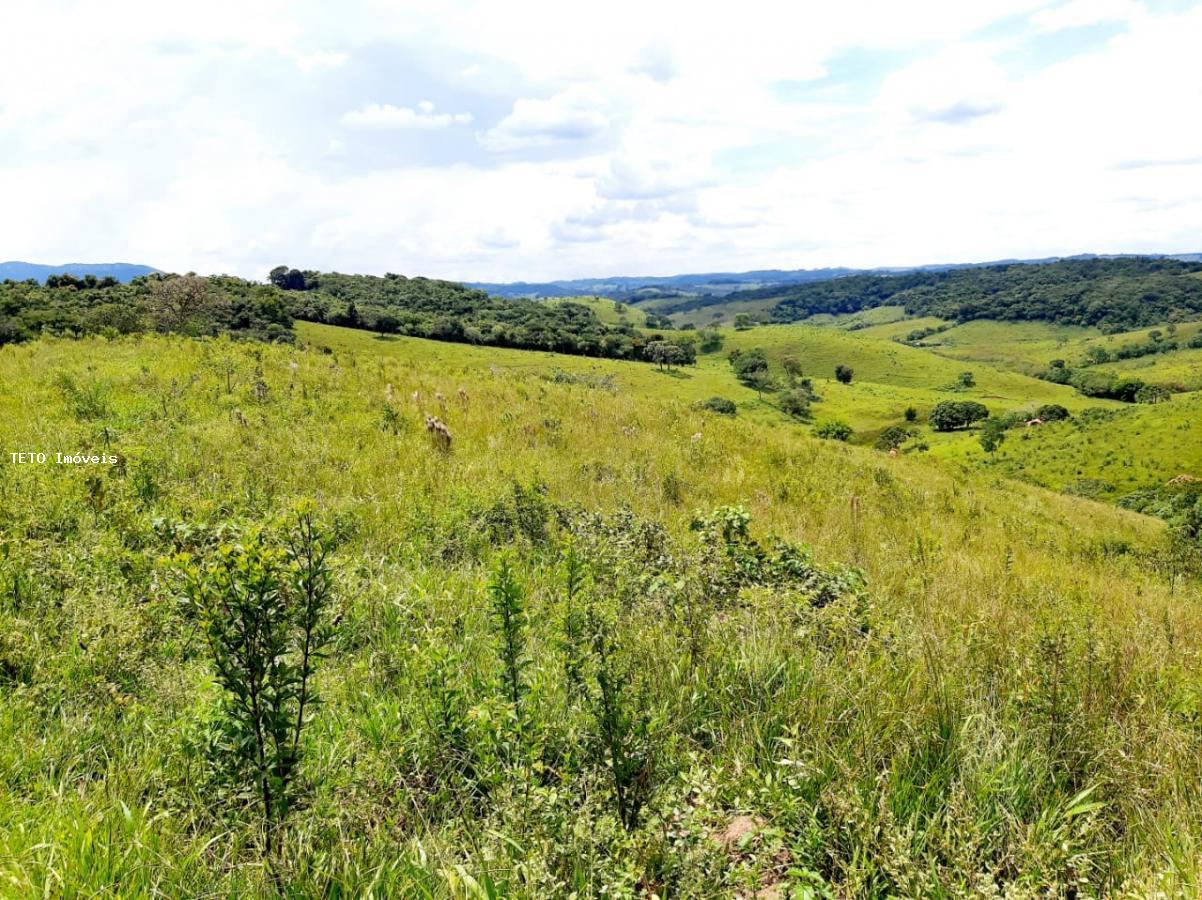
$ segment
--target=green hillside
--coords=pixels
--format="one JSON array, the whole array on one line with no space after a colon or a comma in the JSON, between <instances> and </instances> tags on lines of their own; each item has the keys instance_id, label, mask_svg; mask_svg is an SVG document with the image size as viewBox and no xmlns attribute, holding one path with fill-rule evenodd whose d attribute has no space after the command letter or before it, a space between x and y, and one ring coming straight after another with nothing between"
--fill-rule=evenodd
<instances>
[{"instance_id":1,"label":"green hillside","mask_svg":"<svg viewBox=\"0 0 1202 900\"><path fill-rule=\"evenodd\" d=\"M658 895L708 897L772 892L819 896L964 895L997 884L1012 894L1192 892L1202 859L1202 741L1192 661L1202 649L1202 594L1155 519L948 466L934 454L899 457L812 438L798 425L698 412L670 389L720 375L716 359L682 380L640 365L403 339L304 324L298 348L164 337L41 341L0 349L0 421L6 447L113 456L114 464L2 463L0 481L0 876L11 894L458 896ZM284 805L268 818L227 737L235 709L215 673L212 643L238 620L206 617L227 579L272 578L298 535L295 503L316 500L315 525L329 555L322 644L294 780L274 782ZM891 366L920 352L839 334L828 359L847 358L877 379L863 389L920 390ZM802 327L771 347L818 351ZM731 342L770 344L768 331L732 334ZM446 440L427 428L427 415L445 422Z\"/></svg>"}]
</instances>

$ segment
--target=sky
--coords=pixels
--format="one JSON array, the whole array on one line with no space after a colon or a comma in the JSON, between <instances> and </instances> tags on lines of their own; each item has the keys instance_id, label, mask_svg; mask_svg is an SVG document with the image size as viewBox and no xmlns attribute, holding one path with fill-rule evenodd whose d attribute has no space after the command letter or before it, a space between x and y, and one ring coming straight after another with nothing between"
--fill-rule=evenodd
<instances>
[{"instance_id":1,"label":"sky","mask_svg":"<svg viewBox=\"0 0 1202 900\"><path fill-rule=\"evenodd\" d=\"M837 3L570 2L419 0L210 0L195 2L3 0L0 11L0 258L50 263L120 261L262 279L272 266L497 281L831 266L887 266L1100 252L1202 252L1202 0L841 0Z\"/></svg>"}]
</instances>

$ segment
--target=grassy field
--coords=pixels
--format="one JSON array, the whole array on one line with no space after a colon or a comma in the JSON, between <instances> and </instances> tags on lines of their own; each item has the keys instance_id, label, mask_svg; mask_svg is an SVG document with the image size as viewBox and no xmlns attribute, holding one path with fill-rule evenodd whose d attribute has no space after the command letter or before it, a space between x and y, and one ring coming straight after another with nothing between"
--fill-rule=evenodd
<instances>
[{"instance_id":1,"label":"grassy field","mask_svg":"<svg viewBox=\"0 0 1202 900\"><path fill-rule=\"evenodd\" d=\"M978 362L1028 374L1044 370L1052 359L1062 358L1074 367L1084 361L1089 347L1100 347L1111 351L1123 345L1147 343L1150 331L1157 330L1165 334L1165 326L1105 335L1096 330L1056 325L1040 322L997 322L981 320L965 323L923 340L923 347L943 356L970 362ZM1202 321L1177 324L1173 337L1182 344L1181 350L1123 361L1096 367L1098 371L1111 371L1151 380L1187 384L1195 391L1202 374L1202 352L1183 348L1185 343L1202 330ZM866 334L882 336L881 330L869 329Z\"/></svg>"},{"instance_id":2,"label":"grassy field","mask_svg":"<svg viewBox=\"0 0 1202 900\"><path fill-rule=\"evenodd\" d=\"M0 349L0 681L0 884L7 896L569 896L1141 896L1195 894L1202 881L1201 583L1170 550L1163 523L1087 500L1057 495L925 455L890 458L874 450L813 439L770 409L729 419L692 410L687 393L730 377L710 358L687 380L628 364L493 350L303 326L305 349L172 338L49 340ZM180 603L184 552L220 561L222 542L251 547L301 500L312 500L332 550L330 632L287 809L266 820L226 737L228 707L192 606ZM730 342L809 354L814 369L845 357L873 378L847 391L918 391L893 364L923 353L839 333L827 352L799 328L731 334ZM55 452L114 454L116 465L55 465ZM447 423L449 448L425 428L427 414ZM50 453L47 464L13 462L17 449ZM1186 425L1198 410L1172 405Z\"/></svg>"},{"instance_id":3,"label":"grassy field","mask_svg":"<svg viewBox=\"0 0 1202 900\"><path fill-rule=\"evenodd\" d=\"M622 308L613 300L600 297L585 296L559 299L552 299L545 302L553 303L571 302L589 307L594 311L600 321L606 324L613 325L627 323L641 329L646 325L646 311L637 306L626 304L621 304Z\"/></svg>"},{"instance_id":4,"label":"grassy field","mask_svg":"<svg viewBox=\"0 0 1202 900\"><path fill-rule=\"evenodd\" d=\"M1011 431L996 455L990 459L974 442L932 444L933 456L964 462L1010 477L1021 478L1053 489L1077 492L1109 501L1131 491L1159 486L1179 475L1202 476L1202 395L1192 393L1175 396L1170 402L1153 406L1140 405L1108 410L1109 415L1080 421L1069 421Z\"/></svg>"}]
</instances>

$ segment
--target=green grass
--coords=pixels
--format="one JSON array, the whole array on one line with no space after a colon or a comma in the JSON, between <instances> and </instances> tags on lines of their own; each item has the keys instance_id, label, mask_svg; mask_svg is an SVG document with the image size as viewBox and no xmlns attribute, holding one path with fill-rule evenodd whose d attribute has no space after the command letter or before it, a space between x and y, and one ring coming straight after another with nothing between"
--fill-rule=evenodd
<instances>
[{"instance_id":1,"label":"green grass","mask_svg":"<svg viewBox=\"0 0 1202 900\"><path fill-rule=\"evenodd\" d=\"M1104 896L1195 895L1202 880L1202 707L1196 674L1202 647L1201 584L1169 556L1163 523L1084 499L1062 496L928 454L891 459L876 451L813 439L765 405L731 420L692 410L690 397L733 391L723 355L676 379L644 365L475 348L302 325L302 348L165 338L49 340L0 349L0 435L9 449L120 453L121 466L0 465L0 892L12 896L754 896ZM258 819L212 744L221 709L205 647L179 598L171 558L181 544L205 555L212 528L261 522L309 497L336 538L337 632L318 676L322 702L304 740L303 793L266 861ZM833 409L927 391L963 364L839 330L795 327L729 334L729 343L797 353L815 375L841 361L858 369L852 386L821 385ZM588 565L578 602L590 606L609 638L625 716L646 724L651 762L636 774L649 799L631 831L616 820L614 784L599 725L596 642L572 640L562 557L570 541ZM498 684L499 640L486 588L502 554L512 560L526 609L523 714L517 717ZM754 581L764 562L742 544L700 546L694 513L736 504L751 514L751 535L770 549L769 533L810 547L786 567L804 580ZM1155 431L1154 412L1197 422L1196 408L1177 401L1131 412L1147 425L1095 434L1169 448L1197 431ZM1029 380L977 366L984 391L1027 392ZM442 417L454 437L450 453L439 452L424 428L425 415ZM547 380L554 369L614 382ZM565 674L584 655L584 688Z\"/></svg>"},{"instance_id":2,"label":"green grass","mask_svg":"<svg viewBox=\"0 0 1202 900\"><path fill-rule=\"evenodd\" d=\"M1097 421L1066 421L1038 427L1011 430L996 457L989 461L975 441L932 446L933 455L969 463L1011 477L1020 478L1057 490L1077 491L1108 501L1132 491L1159 486L1181 473L1202 478L1202 394L1180 394L1165 404L1129 406L1112 411L1114 416Z\"/></svg>"},{"instance_id":3,"label":"green grass","mask_svg":"<svg viewBox=\"0 0 1202 900\"><path fill-rule=\"evenodd\" d=\"M646 311L640 307L622 303L623 309L619 310L617 302L606 298L590 296L559 298L547 300L548 303L559 303L568 302L586 306L592 309L600 321L608 325L614 325L627 323L637 328L645 328L646 320Z\"/></svg>"}]
</instances>

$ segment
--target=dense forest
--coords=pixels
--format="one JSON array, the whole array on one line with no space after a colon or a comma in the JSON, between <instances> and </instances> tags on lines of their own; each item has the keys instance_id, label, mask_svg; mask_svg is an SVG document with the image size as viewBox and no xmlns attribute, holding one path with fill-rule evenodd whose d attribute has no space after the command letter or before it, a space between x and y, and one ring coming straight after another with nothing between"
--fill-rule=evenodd
<instances>
[{"instance_id":1,"label":"dense forest","mask_svg":"<svg viewBox=\"0 0 1202 900\"><path fill-rule=\"evenodd\" d=\"M583 304L496 297L458 283L389 273L383 277L302 271L281 266L269 273L272 283L286 291L293 315L298 319L366 329L385 334L399 334L440 340L614 358L644 358L644 348L655 337L643 335L631 326L603 324L592 310Z\"/></svg>"},{"instance_id":2,"label":"dense forest","mask_svg":"<svg viewBox=\"0 0 1202 900\"><path fill-rule=\"evenodd\" d=\"M1114 332L1192 316L1202 312L1202 264L1150 257L1123 257L1110 259L1061 260L1044 264L1016 264L897 275L858 275L802 285L739 293L740 299L781 298L771 312L775 321L796 321L818 313L852 313L877 306L902 305L910 315L932 315L959 321L978 319L1017 320L1043 320L1060 324L1093 326Z\"/></svg>"},{"instance_id":3,"label":"dense forest","mask_svg":"<svg viewBox=\"0 0 1202 900\"><path fill-rule=\"evenodd\" d=\"M0 282L0 345L35 339L43 334L63 336L112 335L156 331L201 336L228 333L234 336L275 341L292 341L292 319L283 293L276 288L229 276L155 275L140 277L125 285L110 277L51 275L43 285L33 280Z\"/></svg>"}]
</instances>

